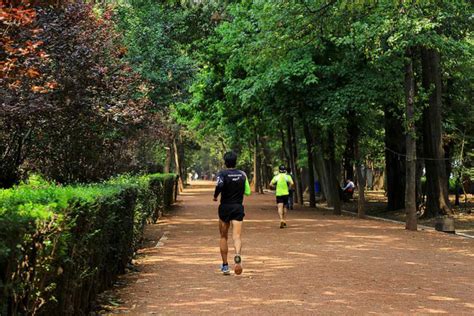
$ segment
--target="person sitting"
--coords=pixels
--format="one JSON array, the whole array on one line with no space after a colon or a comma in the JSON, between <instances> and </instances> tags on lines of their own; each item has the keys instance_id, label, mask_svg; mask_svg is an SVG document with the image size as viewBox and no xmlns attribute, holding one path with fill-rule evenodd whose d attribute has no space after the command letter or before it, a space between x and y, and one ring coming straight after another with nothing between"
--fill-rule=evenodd
<instances>
[{"instance_id":1,"label":"person sitting","mask_svg":"<svg viewBox=\"0 0 474 316\"><path fill-rule=\"evenodd\" d=\"M353 195L355 187L354 183L350 180L352 179L346 179L344 188L342 190L342 197L344 202L348 202L349 200L353 198Z\"/></svg>"}]
</instances>

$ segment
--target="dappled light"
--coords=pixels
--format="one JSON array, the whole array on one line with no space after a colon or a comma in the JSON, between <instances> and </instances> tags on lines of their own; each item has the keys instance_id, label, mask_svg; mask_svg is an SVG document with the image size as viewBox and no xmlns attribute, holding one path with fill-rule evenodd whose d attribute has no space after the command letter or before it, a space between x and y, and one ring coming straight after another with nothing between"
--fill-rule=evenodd
<instances>
[{"instance_id":1,"label":"dappled light","mask_svg":"<svg viewBox=\"0 0 474 316\"><path fill-rule=\"evenodd\" d=\"M339 315L474 314L474 112L472 93L474 78L473 1L199 0L76 0L1 1L0 14L0 315L58 315L149 314L172 315L219 314L253 315Z\"/></svg>"},{"instance_id":2,"label":"dappled light","mask_svg":"<svg viewBox=\"0 0 474 316\"><path fill-rule=\"evenodd\" d=\"M278 229L278 219L271 194L257 195L246 200L246 215L243 228L243 261L244 271L242 275L223 276L218 269L219 257L216 205L210 204L209 199L212 189L191 187L189 191L200 192L195 195L181 195L180 205L168 216L153 227L153 231L165 231L166 238L160 246L141 249L138 264L139 272L124 277L128 284L116 292L123 305L113 311L142 314L151 312L176 314L233 312L239 314L257 313L270 314L290 313L294 314L317 313L330 314L373 313L378 314L435 313L472 312L472 296L468 289L472 290L473 262L464 252L473 252L474 245L462 239L425 232L408 236L401 225L370 220L355 220L351 217L329 216L302 210L291 211L288 221L288 229ZM234 250L229 242L230 255ZM455 267L447 270L445 264ZM448 244L451 250L444 249ZM460 286L466 290L459 291Z\"/></svg>"}]
</instances>

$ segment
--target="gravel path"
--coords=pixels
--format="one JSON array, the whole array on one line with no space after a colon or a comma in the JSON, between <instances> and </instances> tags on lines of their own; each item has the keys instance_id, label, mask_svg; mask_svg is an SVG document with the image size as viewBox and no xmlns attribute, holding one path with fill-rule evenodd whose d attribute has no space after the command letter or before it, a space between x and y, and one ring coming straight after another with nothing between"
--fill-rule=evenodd
<instances>
[{"instance_id":1,"label":"gravel path","mask_svg":"<svg viewBox=\"0 0 474 316\"><path fill-rule=\"evenodd\" d=\"M128 284L115 292L123 303L115 312L121 314L221 314L256 315L292 314L303 315L429 314L474 315L474 240L435 232L408 232L397 224L339 216L304 207L290 211L287 229L280 229L273 195L252 195L245 200L246 214L243 229L243 275L222 276L218 269L220 262L218 243L217 203L212 202L210 183L201 183L186 190L172 213L157 224L148 226L146 235L150 242L140 252L137 265L140 272L128 274L121 279Z\"/></svg>"}]
</instances>

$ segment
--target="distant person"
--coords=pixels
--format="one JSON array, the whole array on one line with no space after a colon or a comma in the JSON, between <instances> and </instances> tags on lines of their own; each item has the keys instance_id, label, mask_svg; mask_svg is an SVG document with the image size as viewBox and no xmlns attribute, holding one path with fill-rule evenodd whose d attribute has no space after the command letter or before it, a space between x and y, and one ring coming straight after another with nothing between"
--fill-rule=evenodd
<instances>
[{"instance_id":1,"label":"distant person","mask_svg":"<svg viewBox=\"0 0 474 316\"><path fill-rule=\"evenodd\" d=\"M243 171L236 169L237 155L233 152L227 152L224 156L224 161L226 169L220 171L217 175L217 182L213 200L216 201L220 193L221 197L220 204L218 209L220 236L220 249L222 260L221 270L224 275L229 275L230 271L227 258L228 252L228 233L231 222L232 224L232 235L235 249L234 264L234 272L238 275L242 273L241 242L241 234L244 215L243 196L251 194L250 186L246 175Z\"/></svg>"},{"instance_id":2,"label":"distant person","mask_svg":"<svg viewBox=\"0 0 474 316\"><path fill-rule=\"evenodd\" d=\"M344 202L348 202L351 198L352 199L355 188L355 184L350 180L352 179L346 179L345 181L345 185L342 189L342 197Z\"/></svg>"},{"instance_id":3,"label":"distant person","mask_svg":"<svg viewBox=\"0 0 474 316\"><path fill-rule=\"evenodd\" d=\"M288 206L289 191L294 185L292 178L286 173L286 169L284 165L279 166L279 173L272 180L270 184L272 187L276 187L276 200L278 212L280 219L280 228L284 228L287 227L286 221L286 217Z\"/></svg>"}]
</instances>

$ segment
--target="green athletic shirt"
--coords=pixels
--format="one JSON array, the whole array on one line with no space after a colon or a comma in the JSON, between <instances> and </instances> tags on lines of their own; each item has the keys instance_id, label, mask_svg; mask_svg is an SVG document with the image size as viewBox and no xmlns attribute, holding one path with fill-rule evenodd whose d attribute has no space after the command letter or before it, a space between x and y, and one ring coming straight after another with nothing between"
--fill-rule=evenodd
<instances>
[{"instance_id":1,"label":"green athletic shirt","mask_svg":"<svg viewBox=\"0 0 474 316\"><path fill-rule=\"evenodd\" d=\"M272 186L276 184L276 196L280 196L289 195L289 185L293 185L293 182L292 177L284 173L280 173L274 177L271 182Z\"/></svg>"}]
</instances>

